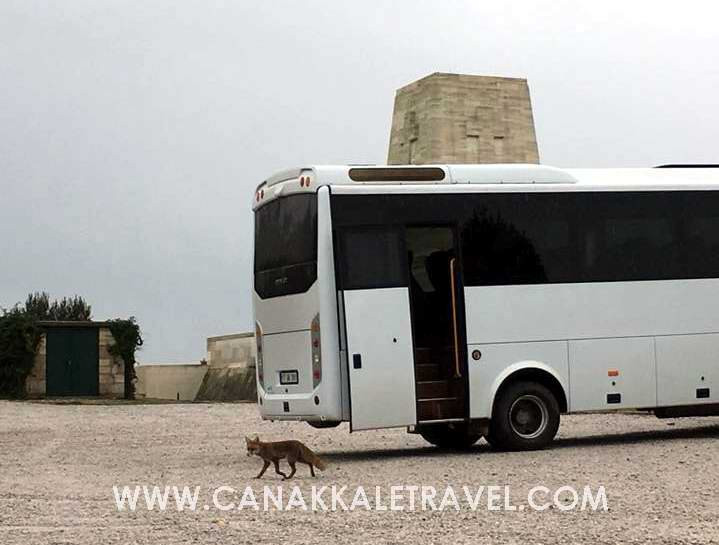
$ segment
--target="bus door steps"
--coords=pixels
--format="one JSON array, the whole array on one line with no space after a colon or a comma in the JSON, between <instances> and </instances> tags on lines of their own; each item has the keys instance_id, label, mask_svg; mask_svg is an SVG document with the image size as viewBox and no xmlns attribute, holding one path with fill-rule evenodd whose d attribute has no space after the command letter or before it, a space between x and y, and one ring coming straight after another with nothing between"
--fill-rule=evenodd
<instances>
[{"instance_id":1,"label":"bus door steps","mask_svg":"<svg viewBox=\"0 0 719 545\"><path fill-rule=\"evenodd\" d=\"M414 354L415 352L415 364L428 364L440 361L450 361L453 352L452 346L436 346L434 347L415 347Z\"/></svg>"},{"instance_id":2,"label":"bus door steps","mask_svg":"<svg viewBox=\"0 0 719 545\"><path fill-rule=\"evenodd\" d=\"M415 376L417 382L434 381L438 381L442 379L443 371L443 366L436 363L419 363L415 365Z\"/></svg>"},{"instance_id":3,"label":"bus door steps","mask_svg":"<svg viewBox=\"0 0 719 545\"><path fill-rule=\"evenodd\" d=\"M456 397L447 397L443 398L418 399L417 404L418 408L417 421L439 420L462 417L463 407L460 399Z\"/></svg>"},{"instance_id":4,"label":"bus door steps","mask_svg":"<svg viewBox=\"0 0 719 545\"><path fill-rule=\"evenodd\" d=\"M466 418L445 418L447 419L431 420L418 420L418 424L427 425L433 424L466 422L469 420ZM409 432L412 433L414 432Z\"/></svg>"},{"instance_id":5,"label":"bus door steps","mask_svg":"<svg viewBox=\"0 0 719 545\"><path fill-rule=\"evenodd\" d=\"M462 392L460 391L462 384L455 380L451 379L441 379L437 380L418 380L416 383L416 396L418 399L443 398L456 397Z\"/></svg>"}]
</instances>

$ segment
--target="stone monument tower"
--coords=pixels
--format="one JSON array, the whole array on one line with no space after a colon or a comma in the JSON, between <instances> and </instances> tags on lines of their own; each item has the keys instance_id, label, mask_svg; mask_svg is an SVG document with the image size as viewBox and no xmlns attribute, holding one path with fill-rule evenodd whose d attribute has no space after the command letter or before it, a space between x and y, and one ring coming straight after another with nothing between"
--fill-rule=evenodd
<instances>
[{"instance_id":1,"label":"stone monument tower","mask_svg":"<svg viewBox=\"0 0 719 545\"><path fill-rule=\"evenodd\" d=\"M401 88L396 93L387 164L470 163L539 163L539 158L528 86L526 79L435 73Z\"/></svg>"}]
</instances>

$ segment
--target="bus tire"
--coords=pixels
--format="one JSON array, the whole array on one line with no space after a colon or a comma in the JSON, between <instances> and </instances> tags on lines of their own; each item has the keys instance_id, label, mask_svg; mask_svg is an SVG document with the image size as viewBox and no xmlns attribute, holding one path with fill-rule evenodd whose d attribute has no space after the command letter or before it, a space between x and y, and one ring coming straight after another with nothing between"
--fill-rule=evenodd
<instances>
[{"instance_id":1,"label":"bus tire","mask_svg":"<svg viewBox=\"0 0 719 545\"><path fill-rule=\"evenodd\" d=\"M553 440L559 428L560 416L560 410L558 402L550 390L542 384L531 382L517 382L509 385L501 390L494 408L487 439L491 446L500 450L535 450L544 448Z\"/></svg>"},{"instance_id":2,"label":"bus tire","mask_svg":"<svg viewBox=\"0 0 719 545\"><path fill-rule=\"evenodd\" d=\"M455 423L451 424L438 424L420 427L416 431L429 443L440 448L450 450L464 450L469 448L477 442L481 437L480 433L470 430L466 424L462 423Z\"/></svg>"}]
</instances>

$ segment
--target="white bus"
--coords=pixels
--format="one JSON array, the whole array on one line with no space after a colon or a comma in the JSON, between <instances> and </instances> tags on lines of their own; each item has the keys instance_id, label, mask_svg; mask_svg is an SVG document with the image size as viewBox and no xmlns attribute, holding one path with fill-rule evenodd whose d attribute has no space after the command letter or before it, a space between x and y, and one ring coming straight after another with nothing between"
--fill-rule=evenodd
<instances>
[{"instance_id":1,"label":"white bus","mask_svg":"<svg viewBox=\"0 0 719 545\"><path fill-rule=\"evenodd\" d=\"M304 420L319 428L350 422L350 431L403 426L442 447L467 447L483 436L497 449L531 449L545 447L557 433L561 413L638 408L665 417L719 414L719 168L682 168L567 170L535 165L440 165L436 166L317 166L284 171L259 184L255 196L254 308L258 349L257 376L259 409L264 420Z\"/></svg>"}]
</instances>

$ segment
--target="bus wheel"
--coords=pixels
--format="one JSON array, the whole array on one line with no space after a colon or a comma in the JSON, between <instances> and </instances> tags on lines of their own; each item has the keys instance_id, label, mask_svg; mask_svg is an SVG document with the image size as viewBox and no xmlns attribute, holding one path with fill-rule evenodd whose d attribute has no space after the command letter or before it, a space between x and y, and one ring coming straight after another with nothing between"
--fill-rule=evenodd
<instances>
[{"instance_id":1,"label":"bus wheel","mask_svg":"<svg viewBox=\"0 0 719 545\"><path fill-rule=\"evenodd\" d=\"M503 450L534 450L546 447L554 438L558 430L560 418L560 411L558 402L550 390L541 384L533 382L518 382L509 385L502 390L496 402L491 421L487 440L493 447Z\"/></svg>"},{"instance_id":2,"label":"bus wheel","mask_svg":"<svg viewBox=\"0 0 719 545\"><path fill-rule=\"evenodd\" d=\"M475 431L470 430L468 426L464 423L453 423L451 424L437 424L425 426L418 426L417 431L427 442L440 448L452 450L462 450L470 448L473 445L481 438L481 434Z\"/></svg>"}]
</instances>

